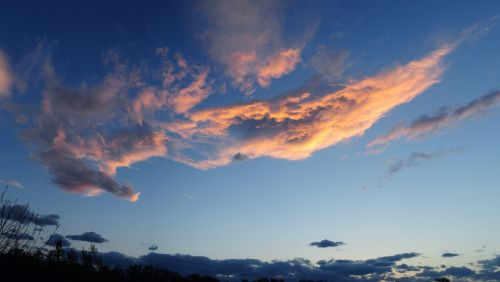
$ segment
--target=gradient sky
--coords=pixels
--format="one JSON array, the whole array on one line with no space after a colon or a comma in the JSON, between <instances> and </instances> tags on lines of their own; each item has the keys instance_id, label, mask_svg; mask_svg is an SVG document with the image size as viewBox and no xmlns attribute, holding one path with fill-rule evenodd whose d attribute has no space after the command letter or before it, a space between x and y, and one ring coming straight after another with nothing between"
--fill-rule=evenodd
<instances>
[{"instance_id":1,"label":"gradient sky","mask_svg":"<svg viewBox=\"0 0 500 282\"><path fill-rule=\"evenodd\" d=\"M133 257L149 253L148 247L156 243L160 253L206 256L213 259L252 258L263 260L305 258L314 261L332 259L362 260L408 252L421 254L407 261L415 265L451 265L460 266L495 257L500 250L500 173L499 88L500 68L500 3L496 1L255 1L167 1L100 3L56 1L7 1L0 10L0 180L10 185L9 196L29 203L38 213L61 215L59 233L66 235L95 231L110 241L99 246L101 251L118 251ZM346 244L329 248L310 247L309 243L325 239ZM441 257L446 252L461 254L451 258Z\"/></svg>"}]
</instances>

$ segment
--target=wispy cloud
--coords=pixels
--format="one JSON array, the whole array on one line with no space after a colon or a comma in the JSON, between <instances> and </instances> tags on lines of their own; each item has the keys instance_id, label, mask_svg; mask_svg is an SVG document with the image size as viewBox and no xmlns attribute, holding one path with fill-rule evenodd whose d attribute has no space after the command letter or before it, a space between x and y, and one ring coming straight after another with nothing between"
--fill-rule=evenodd
<instances>
[{"instance_id":1,"label":"wispy cloud","mask_svg":"<svg viewBox=\"0 0 500 282\"><path fill-rule=\"evenodd\" d=\"M203 35L203 39L207 43L210 56L217 62L224 66L227 74L231 77L234 85L247 94L253 93L257 84L266 88L274 78L278 78L294 70L300 60L301 47L304 42L296 42L286 45L283 38L282 8L283 4L276 1L238 1L212 1L204 2L201 9L206 17L209 27Z\"/></svg>"},{"instance_id":2,"label":"wispy cloud","mask_svg":"<svg viewBox=\"0 0 500 282\"><path fill-rule=\"evenodd\" d=\"M486 114L488 110L498 105L500 101L500 91L495 91L478 98L462 106L454 108L441 108L441 110L435 114L429 115L428 114L420 116L408 125L401 125L397 126L385 134L376 138L367 145L370 148L378 146L385 146L392 142L401 138L405 138L411 140L423 137L427 135L441 131L466 120L474 117Z\"/></svg>"},{"instance_id":3,"label":"wispy cloud","mask_svg":"<svg viewBox=\"0 0 500 282\"><path fill-rule=\"evenodd\" d=\"M20 182L16 180L12 179L8 179L4 180L5 179L0 179L0 184L6 185L18 188L24 188L24 185Z\"/></svg>"},{"instance_id":4,"label":"wispy cloud","mask_svg":"<svg viewBox=\"0 0 500 282\"><path fill-rule=\"evenodd\" d=\"M314 69L318 75L330 82L334 83L338 83L344 72L348 66L347 60L351 53L347 50L332 51L325 46L319 46L313 56L309 61L310 64Z\"/></svg>"},{"instance_id":5,"label":"wispy cloud","mask_svg":"<svg viewBox=\"0 0 500 282\"><path fill-rule=\"evenodd\" d=\"M460 147L456 148L441 148L429 153L423 152L415 152L403 159L395 159L391 161L388 167L386 177L389 178L407 168L412 167L418 166L424 163L438 158L442 158L447 156L451 154L456 154L462 152L463 148Z\"/></svg>"},{"instance_id":6,"label":"wispy cloud","mask_svg":"<svg viewBox=\"0 0 500 282\"><path fill-rule=\"evenodd\" d=\"M0 98L5 97L10 95L11 89L13 82L13 78L7 58L7 56L0 49Z\"/></svg>"}]
</instances>

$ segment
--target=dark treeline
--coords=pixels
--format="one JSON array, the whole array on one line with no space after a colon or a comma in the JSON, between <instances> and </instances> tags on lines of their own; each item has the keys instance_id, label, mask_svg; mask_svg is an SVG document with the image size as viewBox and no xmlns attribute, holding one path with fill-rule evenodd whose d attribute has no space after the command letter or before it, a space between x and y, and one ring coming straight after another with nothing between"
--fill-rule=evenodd
<instances>
[{"instance_id":1,"label":"dark treeline","mask_svg":"<svg viewBox=\"0 0 500 282\"><path fill-rule=\"evenodd\" d=\"M126 268L117 267L111 267L103 264L96 249L93 245L88 251L63 250L61 242L57 242L55 248L45 253L41 251L31 252L26 252L19 249L13 249L6 253L0 254L0 281L7 281L43 282L82 281L107 281L111 282L168 281L218 281L218 279L212 277L196 275L183 276L175 272L155 268L151 266L133 265Z\"/></svg>"}]
</instances>

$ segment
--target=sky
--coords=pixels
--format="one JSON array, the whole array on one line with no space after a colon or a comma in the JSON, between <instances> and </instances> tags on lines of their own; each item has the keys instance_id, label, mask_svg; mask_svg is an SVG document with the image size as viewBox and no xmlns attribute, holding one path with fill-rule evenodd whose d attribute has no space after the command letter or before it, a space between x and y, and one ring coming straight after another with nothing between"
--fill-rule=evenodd
<instances>
[{"instance_id":1,"label":"sky","mask_svg":"<svg viewBox=\"0 0 500 282\"><path fill-rule=\"evenodd\" d=\"M110 261L154 263L181 272L204 272L222 277L244 277L239 268L259 268L250 275L303 276L351 281L358 279L425 279L448 275L462 281L500 279L500 223L499 124L500 118L500 2L488 1L209 1L94 2L90 1L6 1L0 10L0 184L9 186L8 196L30 206L59 225L57 233L67 238L72 247L80 248L94 242ZM207 269L194 266L206 263Z\"/></svg>"}]
</instances>

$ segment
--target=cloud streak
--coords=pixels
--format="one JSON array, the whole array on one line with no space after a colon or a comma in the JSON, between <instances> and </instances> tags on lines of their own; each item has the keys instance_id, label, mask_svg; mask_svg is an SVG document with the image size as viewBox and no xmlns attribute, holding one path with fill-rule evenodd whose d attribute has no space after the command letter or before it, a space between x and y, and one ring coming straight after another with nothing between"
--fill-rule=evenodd
<instances>
[{"instance_id":1,"label":"cloud streak","mask_svg":"<svg viewBox=\"0 0 500 282\"><path fill-rule=\"evenodd\" d=\"M446 252L441 255L443 258L449 258L459 256L460 254L448 252Z\"/></svg>"},{"instance_id":2,"label":"cloud streak","mask_svg":"<svg viewBox=\"0 0 500 282\"><path fill-rule=\"evenodd\" d=\"M100 244L105 242L109 242L109 241L101 236L101 235L91 231L90 232L86 232L80 235L67 235L66 238L68 238L72 240L88 242L92 243L96 243Z\"/></svg>"},{"instance_id":3,"label":"cloud streak","mask_svg":"<svg viewBox=\"0 0 500 282\"><path fill-rule=\"evenodd\" d=\"M422 152L415 152L403 159L397 159L393 160L391 164L388 166L387 173L387 178L395 174L400 172L406 168L418 166L426 162L428 162L438 158L442 158L447 156L451 154L456 154L461 152L464 148L454 148L446 149L442 148L432 152L428 153Z\"/></svg>"},{"instance_id":4,"label":"cloud streak","mask_svg":"<svg viewBox=\"0 0 500 282\"><path fill-rule=\"evenodd\" d=\"M454 108L443 108L435 114L429 115L423 115L417 118L408 125L400 125L395 127L387 133L376 138L367 145L368 148L379 146L385 146L399 139L404 138L408 140L412 140L423 137L427 135L441 131L466 120L482 115L486 114L488 110L498 105L500 101L500 91L495 91L478 98L462 106Z\"/></svg>"}]
</instances>

